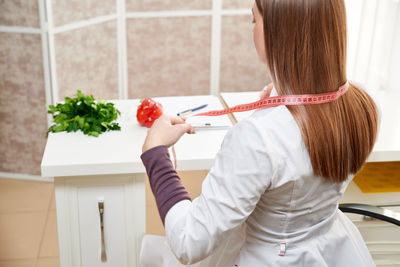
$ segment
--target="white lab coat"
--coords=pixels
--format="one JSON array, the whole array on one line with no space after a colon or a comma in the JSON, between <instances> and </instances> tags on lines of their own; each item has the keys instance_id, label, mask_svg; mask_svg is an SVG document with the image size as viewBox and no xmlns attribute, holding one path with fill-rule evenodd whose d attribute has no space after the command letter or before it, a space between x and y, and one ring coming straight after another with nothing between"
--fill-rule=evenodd
<instances>
[{"instance_id":1,"label":"white lab coat","mask_svg":"<svg viewBox=\"0 0 400 267\"><path fill-rule=\"evenodd\" d=\"M375 266L360 233L354 225L338 208L338 202L353 176L341 184L332 183L322 178L314 176L309 156L298 125L291 114L285 106L257 110L250 118L240 122L228 132L218 153L213 167L203 182L201 195L192 202L185 200L174 205L167 214L165 221L166 243L162 239L144 240L142 250L142 266L183 266L174 259L174 255L184 264L198 263L193 266L241 266L251 267L266 266L304 266L308 267L335 266L342 267ZM163 263L157 262L149 263L149 257L154 257L157 245L164 248Z\"/></svg>"}]
</instances>

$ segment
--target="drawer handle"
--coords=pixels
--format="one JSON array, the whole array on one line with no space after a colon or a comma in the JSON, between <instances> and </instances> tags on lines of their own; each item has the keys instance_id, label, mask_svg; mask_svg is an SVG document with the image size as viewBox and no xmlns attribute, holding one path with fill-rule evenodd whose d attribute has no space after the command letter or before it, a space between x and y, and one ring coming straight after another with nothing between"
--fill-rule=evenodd
<instances>
[{"instance_id":1,"label":"drawer handle","mask_svg":"<svg viewBox=\"0 0 400 267\"><path fill-rule=\"evenodd\" d=\"M101 262L106 262L107 260L107 258L105 248L104 230L104 221L103 217L104 213L104 200L98 200L98 204L100 219L101 238Z\"/></svg>"}]
</instances>

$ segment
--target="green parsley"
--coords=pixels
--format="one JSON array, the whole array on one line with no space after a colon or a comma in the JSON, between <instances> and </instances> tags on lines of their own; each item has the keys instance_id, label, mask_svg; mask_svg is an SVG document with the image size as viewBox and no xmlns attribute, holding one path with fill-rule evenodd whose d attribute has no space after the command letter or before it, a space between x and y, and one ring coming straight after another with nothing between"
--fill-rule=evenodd
<instances>
[{"instance_id":1,"label":"green parsley","mask_svg":"<svg viewBox=\"0 0 400 267\"><path fill-rule=\"evenodd\" d=\"M118 123L114 122L120 114L120 111L115 108L113 103L106 103L102 101L95 101L95 99L92 95L86 96L79 90L78 90L75 98L65 97L65 102L57 104L56 106L52 105L48 105L48 113L53 115L53 123L55 123L48 128L47 136L49 132L60 132L64 131L71 132L75 132L80 129L84 134L97 137L104 132L121 129Z\"/></svg>"}]
</instances>

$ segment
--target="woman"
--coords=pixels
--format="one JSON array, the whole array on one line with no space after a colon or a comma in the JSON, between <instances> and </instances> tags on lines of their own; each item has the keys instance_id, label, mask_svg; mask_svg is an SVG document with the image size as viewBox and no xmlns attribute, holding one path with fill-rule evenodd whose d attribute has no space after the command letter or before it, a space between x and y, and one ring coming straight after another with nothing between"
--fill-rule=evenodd
<instances>
[{"instance_id":1,"label":"woman","mask_svg":"<svg viewBox=\"0 0 400 267\"><path fill-rule=\"evenodd\" d=\"M334 102L304 106L281 106L257 110L251 117L239 123L228 132L218 153L213 167L203 182L201 195L191 202L169 160L167 147L172 145L185 133L194 133L192 127L181 118L161 117L150 130L144 144L142 156L165 228L169 246L177 258L184 264L191 264L207 258L208 266L368 266L375 266L359 232L349 219L338 210L338 202L352 178L362 167L374 146L378 125L378 110L372 98L360 88L350 83L348 91ZM337 91L339 87L346 84L346 18L344 0L257 0L253 6L254 26L254 43L260 59L266 66L273 83L272 95L315 94Z\"/></svg>"}]
</instances>

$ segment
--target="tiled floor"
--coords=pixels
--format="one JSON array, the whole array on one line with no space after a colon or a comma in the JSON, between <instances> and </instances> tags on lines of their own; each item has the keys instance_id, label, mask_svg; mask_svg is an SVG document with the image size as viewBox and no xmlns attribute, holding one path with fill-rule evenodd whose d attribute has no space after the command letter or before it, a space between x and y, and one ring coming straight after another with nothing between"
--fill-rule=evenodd
<instances>
[{"instance_id":1,"label":"tiled floor","mask_svg":"<svg viewBox=\"0 0 400 267\"><path fill-rule=\"evenodd\" d=\"M0 267L59 267L59 261L56 213L54 197L54 186L52 183L6 179L0 179Z\"/></svg>"},{"instance_id":2,"label":"tiled floor","mask_svg":"<svg viewBox=\"0 0 400 267\"><path fill-rule=\"evenodd\" d=\"M0 177L0 267L60 267L59 260L57 229L56 210L54 194L54 184L45 182L27 181L8 179L4 179ZM146 213L147 224L146 222L147 233L154 234L164 235L164 229L161 222L151 190L147 184L146 193ZM198 171L196 172L181 172L179 173L185 186L193 199L200 194L201 184L208 171Z\"/></svg>"}]
</instances>

